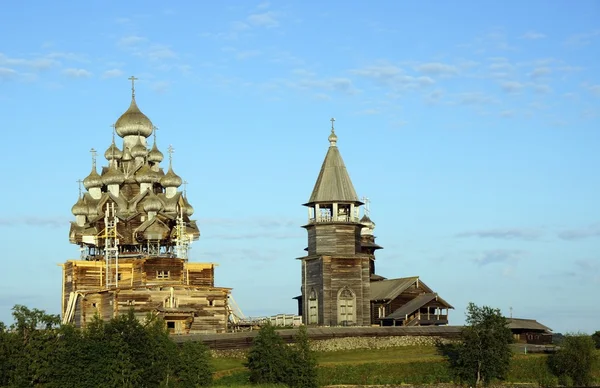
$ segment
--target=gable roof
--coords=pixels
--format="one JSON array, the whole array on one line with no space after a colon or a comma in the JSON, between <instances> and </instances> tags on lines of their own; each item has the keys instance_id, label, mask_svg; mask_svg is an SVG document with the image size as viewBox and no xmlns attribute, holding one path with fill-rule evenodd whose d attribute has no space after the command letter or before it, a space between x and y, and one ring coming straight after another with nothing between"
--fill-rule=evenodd
<instances>
[{"instance_id":1,"label":"gable roof","mask_svg":"<svg viewBox=\"0 0 600 388\"><path fill-rule=\"evenodd\" d=\"M362 204L359 200L348 173L338 148L333 142L329 148L324 160L318 177L308 203L327 202L345 202L358 203Z\"/></svg>"},{"instance_id":2,"label":"gable roof","mask_svg":"<svg viewBox=\"0 0 600 388\"><path fill-rule=\"evenodd\" d=\"M507 319L508 326L510 329L533 330L538 330L543 331L550 332L553 330L548 327L540 323L533 319L508 318Z\"/></svg>"},{"instance_id":3,"label":"gable roof","mask_svg":"<svg viewBox=\"0 0 600 388\"><path fill-rule=\"evenodd\" d=\"M404 318L417 310L427 303L435 299L437 295L434 293L427 293L419 295L396 310L384 318L382 319L400 319Z\"/></svg>"},{"instance_id":4,"label":"gable roof","mask_svg":"<svg viewBox=\"0 0 600 388\"><path fill-rule=\"evenodd\" d=\"M408 278L387 279L370 283L370 301L385 300L390 300L396 298L401 293L417 282L418 277L406 277Z\"/></svg>"}]
</instances>

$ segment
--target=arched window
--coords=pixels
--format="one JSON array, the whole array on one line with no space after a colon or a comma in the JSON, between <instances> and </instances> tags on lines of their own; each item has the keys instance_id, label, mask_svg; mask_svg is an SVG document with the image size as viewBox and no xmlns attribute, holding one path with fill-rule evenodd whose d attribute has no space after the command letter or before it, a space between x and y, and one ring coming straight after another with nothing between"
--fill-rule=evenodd
<instances>
[{"instance_id":1,"label":"arched window","mask_svg":"<svg viewBox=\"0 0 600 388\"><path fill-rule=\"evenodd\" d=\"M318 324L318 296L315 290L311 289L309 296L308 303L308 324Z\"/></svg>"},{"instance_id":2,"label":"arched window","mask_svg":"<svg viewBox=\"0 0 600 388\"><path fill-rule=\"evenodd\" d=\"M350 289L346 287L339 291L338 296L338 325L349 325L355 323L355 295Z\"/></svg>"}]
</instances>

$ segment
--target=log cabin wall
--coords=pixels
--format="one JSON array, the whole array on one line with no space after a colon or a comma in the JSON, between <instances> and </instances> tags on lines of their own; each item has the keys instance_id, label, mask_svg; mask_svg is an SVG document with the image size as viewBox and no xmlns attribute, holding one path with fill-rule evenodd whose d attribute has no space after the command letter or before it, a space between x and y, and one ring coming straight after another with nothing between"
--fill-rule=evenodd
<instances>
[{"instance_id":1,"label":"log cabin wall","mask_svg":"<svg viewBox=\"0 0 600 388\"><path fill-rule=\"evenodd\" d=\"M369 258L359 258L331 257L329 284L330 292L326 293L330 295L329 305L331 309L330 320L331 318L331 325L339 325L343 323L338 321L338 294L345 288L349 289L354 295L355 299L354 309L354 325L370 325L370 296L369 263Z\"/></svg>"},{"instance_id":2,"label":"log cabin wall","mask_svg":"<svg viewBox=\"0 0 600 388\"><path fill-rule=\"evenodd\" d=\"M119 261L119 287L107 290L103 281L105 277L105 261L85 261L71 260L63 264L63 315L71 292L78 292L79 296L76 303L73 323L78 327L85 327L97 313L105 322L132 309L137 318L143 319L151 312L160 312L164 319L183 319L174 332L192 332L213 333L226 332L228 317L227 306L230 289L214 287L214 263L186 263L183 259L166 257L123 259Z\"/></svg>"},{"instance_id":3,"label":"log cabin wall","mask_svg":"<svg viewBox=\"0 0 600 388\"><path fill-rule=\"evenodd\" d=\"M363 226L356 224L332 223L315 224L307 227L308 233L308 255L353 255L360 252L360 231Z\"/></svg>"}]
</instances>

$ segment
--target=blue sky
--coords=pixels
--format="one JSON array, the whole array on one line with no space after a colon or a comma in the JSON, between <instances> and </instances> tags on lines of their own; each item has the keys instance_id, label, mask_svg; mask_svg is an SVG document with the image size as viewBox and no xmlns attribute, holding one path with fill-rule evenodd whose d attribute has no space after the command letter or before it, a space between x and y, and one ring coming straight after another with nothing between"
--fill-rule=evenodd
<instances>
[{"instance_id":1,"label":"blue sky","mask_svg":"<svg viewBox=\"0 0 600 388\"><path fill-rule=\"evenodd\" d=\"M3 142L0 230L2 236L4 280L0 285L0 321L10 322L10 308L16 303L59 313L61 285L59 263L78 256L78 248L68 243L68 224L78 191L77 181L89 174L92 147L103 152L110 145L112 125L130 102L129 76L137 75L136 98L140 108L158 128L158 146L164 151L172 143L174 170L188 182L188 196L203 236L192 247L191 260L217 262L217 285L230 287L244 314L253 316L296 312L294 297L300 293L300 258L307 243L305 207L327 149L331 116L336 118L338 144L358 194L369 198L379 244L386 248L377 254L377 273L387 277L418 276L457 308L451 312L451 324L463 324L467 302L496 307L517 317L537 319L558 332L598 330L600 282L600 181L598 177L600 133L600 4L596 1L530 1L406 1L350 2L346 1L200 2L117 1L55 2L35 6L5 1L0 16L0 112Z\"/></svg>"}]
</instances>

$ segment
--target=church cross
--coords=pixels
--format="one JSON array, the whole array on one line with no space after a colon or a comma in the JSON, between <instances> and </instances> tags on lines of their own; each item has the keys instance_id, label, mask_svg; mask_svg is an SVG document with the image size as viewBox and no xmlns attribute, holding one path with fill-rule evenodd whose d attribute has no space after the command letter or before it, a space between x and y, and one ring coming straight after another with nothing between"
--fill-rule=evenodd
<instances>
[{"instance_id":1,"label":"church cross","mask_svg":"<svg viewBox=\"0 0 600 388\"><path fill-rule=\"evenodd\" d=\"M174 151L174 147L173 149L172 145L169 145L168 149L169 157L169 164L171 167L172 163L172 155Z\"/></svg>"},{"instance_id":2,"label":"church cross","mask_svg":"<svg viewBox=\"0 0 600 388\"><path fill-rule=\"evenodd\" d=\"M184 196L187 196L187 187L188 183L185 179L183 182L184 189L183 194L184 192Z\"/></svg>"},{"instance_id":3,"label":"church cross","mask_svg":"<svg viewBox=\"0 0 600 388\"><path fill-rule=\"evenodd\" d=\"M90 151L90 152L92 156L92 163L94 170L96 166L96 158L97 152L93 147Z\"/></svg>"},{"instance_id":4,"label":"church cross","mask_svg":"<svg viewBox=\"0 0 600 388\"><path fill-rule=\"evenodd\" d=\"M132 86L132 98L135 98L135 87L134 82L139 79L134 76L132 76L127 79L131 80Z\"/></svg>"},{"instance_id":5,"label":"church cross","mask_svg":"<svg viewBox=\"0 0 600 388\"><path fill-rule=\"evenodd\" d=\"M334 131L334 126L335 118L332 117L330 120L331 122L331 128L333 134Z\"/></svg>"},{"instance_id":6,"label":"church cross","mask_svg":"<svg viewBox=\"0 0 600 388\"><path fill-rule=\"evenodd\" d=\"M361 199L364 204L365 204L364 209L365 214L368 218L370 214L370 199L364 196Z\"/></svg>"},{"instance_id":7,"label":"church cross","mask_svg":"<svg viewBox=\"0 0 600 388\"><path fill-rule=\"evenodd\" d=\"M79 188L79 196L80 198L82 194L82 190L81 185L82 187L83 180L79 179L77 181Z\"/></svg>"}]
</instances>

